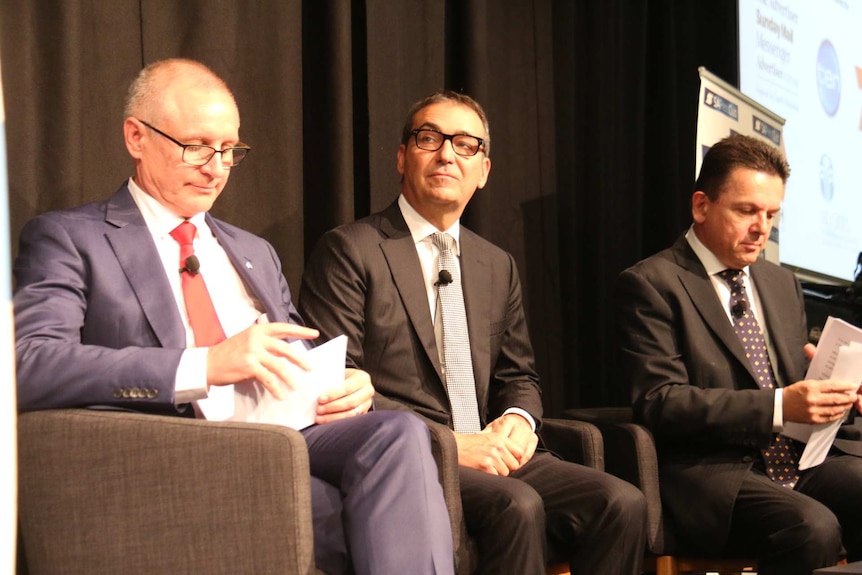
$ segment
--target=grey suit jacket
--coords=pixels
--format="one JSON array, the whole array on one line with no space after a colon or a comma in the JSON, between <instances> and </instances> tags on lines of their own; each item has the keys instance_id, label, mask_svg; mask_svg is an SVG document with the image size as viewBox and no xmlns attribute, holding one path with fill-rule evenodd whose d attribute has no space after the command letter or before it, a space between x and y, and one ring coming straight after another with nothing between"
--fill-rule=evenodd
<instances>
[{"instance_id":1,"label":"grey suit jacket","mask_svg":"<svg viewBox=\"0 0 862 575\"><path fill-rule=\"evenodd\" d=\"M676 531L696 540L706 551L719 553L728 534L732 508L743 478L771 439L774 393L759 389L740 343L705 270L683 236L673 246L623 271L617 282L618 337L623 378L632 386L635 416L652 430L657 443L663 504ZM802 348L807 342L807 328L801 286L790 271L760 259L749 270L760 295L762 314L772 345L771 361L780 381L786 386L803 378L808 364Z\"/></svg>"},{"instance_id":2,"label":"grey suit jacket","mask_svg":"<svg viewBox=\"0 0 862 575\"><path fill-rule=\"evenodd\" d=\"M20 234L20 249L14 268L16 283L14 298L19 409L26 410L91 405L123 406L146 411L174 413L174 381L180 357L187 344L182 321L152 237L125 184L109 199L66 210L45 213L28 222ZM290 292L274 249L263 239L207 215L207 223L251 292L256 296L271 320L303 324L291 301Z\"/></svg>"},{"instance_id":3,"label":"grey suit jacket","mask_svg":"<svg viewBox=\"0 0 862 575\"><path fill-rule=\"evenodd\" d=\"M444 384L420 262L410 233L395 201L384 211L325 233L306 264L298 307L310 326L319 329L324 341L343 333L348 336L348 365L369 371L377 393L375 406L385 409L410 409L431 420L451 426L450 408ZM460 240L462 279L480 416L483 425L513 406L529 411L539 425L542 413L540 390L521 300L521 289L516 267L510 255L462 227Z\"/></svg>"}]
</instances>

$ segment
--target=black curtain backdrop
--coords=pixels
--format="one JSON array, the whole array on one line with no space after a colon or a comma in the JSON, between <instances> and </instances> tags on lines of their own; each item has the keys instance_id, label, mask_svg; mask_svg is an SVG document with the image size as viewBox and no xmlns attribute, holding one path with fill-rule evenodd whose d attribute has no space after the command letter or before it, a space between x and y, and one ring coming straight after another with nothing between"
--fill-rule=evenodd
<instances>
[{"instance_id":1,"label":"black curtain backdrop","mask_svg":"<svg viewBox=\"0 0 862 575\"><path fill-rule=\"evenodd\" d=\"M241 137L254 148L214 207L213 214L268 238L281 256L290 285L297 292L305 258L322 232L386 206L399 193L395 157L405 112L411 103L442 87L468 92L485 106L491 123L493 165L488 186L474 197L463 223L513 254L521 270L527 313L549 415L570 407L628 404L626 386L614 374L613 282L622 269L671 243L690 223L688 204L693 180L698 66L704 66L729 82L736 83L736 0L304 0L53 0L0 0L0 45L9 156L10 227L14 254L21 225L38 213L107 197L133 172L122 138L122 107L126 87L141 67L157 59L178 56L199 59L224 78L235 92L242 118Z\"/></svg>"}]
</instances>

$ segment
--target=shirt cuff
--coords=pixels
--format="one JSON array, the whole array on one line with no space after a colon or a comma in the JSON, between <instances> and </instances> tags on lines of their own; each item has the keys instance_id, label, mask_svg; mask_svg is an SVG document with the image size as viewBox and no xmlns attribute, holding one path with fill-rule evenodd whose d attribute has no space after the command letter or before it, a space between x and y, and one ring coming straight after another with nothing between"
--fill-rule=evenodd
<instances>
[{"instance_id":1,"label":"shirt cuff","mask_svg":"<svg viewBox=\"0 0 862 575\"><path fill-rule=\"evenodd\" d=\"M780 433L783 429L783 389L778 388L775 389L774 400L773 423L773 427L772 431L775 433Z\"/></svg>"},{"instance_id":2,"label":"shirt cuff","mask_svg":"<svg viewBox=\"0 0 862 575\"><path fill-rule=\"evenodd\" d=\"M511 414L516 414L520 415L526 419L530 424L533 432L537 431L536 430L536 424L534 419L529 413L522 409L517 407L513 407L506 410L502 415Z\"/></svg>"},{"instance_id":3,"label":"shirt cuff","mask_svg":"<svg viewBox=\"0 0 862 575\"><path fill-rule=\"evenodd\" d=\"M174 403L178 405L208 398L208 391L206 379L208 347L188 348L182 354L175 378L175 392Z\"/></svg>"}]
</instances>

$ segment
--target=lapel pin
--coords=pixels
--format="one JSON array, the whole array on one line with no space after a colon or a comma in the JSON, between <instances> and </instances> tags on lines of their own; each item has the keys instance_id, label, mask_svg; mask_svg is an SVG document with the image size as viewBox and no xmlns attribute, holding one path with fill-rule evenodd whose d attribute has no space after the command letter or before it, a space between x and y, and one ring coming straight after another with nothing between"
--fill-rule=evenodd
<instances>
[{"instance_id":1,"label":"lapel pin","mask_svg":"<svg viewBox=\"0 0 862 575\"><path fill-rule=\"evenodd\" d=\"M253 268L253 266L251 262L250 261L246 261L245 263L245 267L250 270L254 269Z\"/></svg>"}]
</instances>

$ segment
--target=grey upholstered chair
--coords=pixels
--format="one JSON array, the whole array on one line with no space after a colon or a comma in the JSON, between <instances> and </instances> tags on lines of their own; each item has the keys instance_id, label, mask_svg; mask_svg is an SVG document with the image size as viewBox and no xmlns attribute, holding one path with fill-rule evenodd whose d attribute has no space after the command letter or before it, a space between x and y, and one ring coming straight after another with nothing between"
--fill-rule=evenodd
<instances>
[{"instance_id":1,"label":"grey upholstered chair","mask_svg":"<svg viewBox=\"0 0 862 575\"><path fill-rule=\"evenodd\" d=\"M225 423L106 410L68 409L19 414L19 572L34 575L61 573L67 575L132 573L317 574L314 564L308 463L305 441L299 433L276 425ZM462 520L455 439L448 427L431 424L432 444L450 515L459 574L472 574L478 561ZM597 428L585 422L547 419L541 433L544 445L564 458L600 469L604 466L601 434ZM567 565L551 564L548 573L568 574Z\"/></svg>"},{"instance_id":2,"label":"grey upholstered chair","mask_svg":"<svg viewBox=\"0 0 862 575\"><path fill-rule=\"evenodd\" d=\"M20 413L18 422L19 476L19 574L135 574L196 573L219 574L314 574L309 472L305 440L297 431L273 425L215 422L114 411L74 409Z\"/></svg>"}]
</instances>

